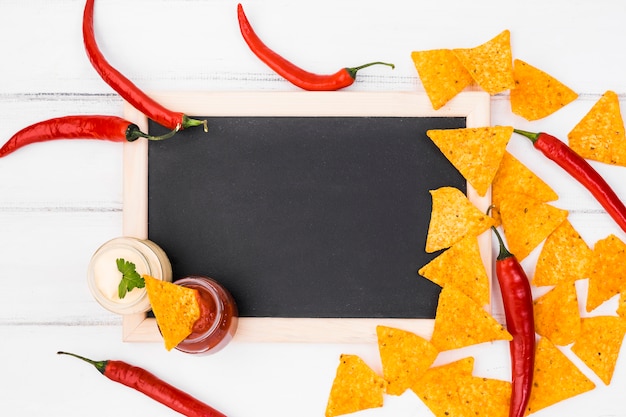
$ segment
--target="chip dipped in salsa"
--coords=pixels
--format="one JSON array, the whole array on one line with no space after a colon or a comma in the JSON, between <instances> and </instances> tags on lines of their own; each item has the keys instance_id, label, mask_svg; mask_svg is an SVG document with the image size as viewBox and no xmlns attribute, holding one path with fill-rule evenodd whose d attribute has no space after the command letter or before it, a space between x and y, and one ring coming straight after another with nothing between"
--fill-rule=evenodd
<instances>
[{"instance_id":1,"label":"chip dipped in salsa","mask_svg":"<svg viewBox=\"0 0 626 417\"><path fill-rule=\"evenodd\" d=\"M215 353L228 344L235 334L238 323L238 312L236 304L231 294L222 286L213 279L199 276L194 276L177 280L176 284L197 290L196 296L200 310L200 315L193 325L191 334L175 347L178 350L189 353Z\"/></svg>"},{"instance_id":2,"label":"chip dipped in salsa","mask_svg":"<svg viewBox=\"0 0 626 417\"><path fill-rule=\"evenodd\" d=\"M238 325L238 312L236 304L232 296L226 289L213 279L202 276L191 276L180 279L173 283L165 283L148 276L144 276L146 287L157 323L167 350L175 349L187 353L202 354L215 353L228 344L233 337Z\"/></svg>"}]
</instances>

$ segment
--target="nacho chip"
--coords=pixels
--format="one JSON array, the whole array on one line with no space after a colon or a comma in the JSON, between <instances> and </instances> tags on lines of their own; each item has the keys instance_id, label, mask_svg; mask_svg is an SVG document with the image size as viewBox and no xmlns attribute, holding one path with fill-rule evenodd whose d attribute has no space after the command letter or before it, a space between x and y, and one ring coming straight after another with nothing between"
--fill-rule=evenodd
<instances>
[{"instance_id":1,"label":"nacho chip","mask_svg":"<svg viewBox=\"0 0 626 417\"><path fill-rule=\"evenodd\" d=\"M428 372L432 372L432 373L441 377L453 378L456 376L471 376L474 370L475 358L470 356L468 356L443 365L438 366L430 368Z\"/></svg>"},{"instance_id":2,"label":"nacho chip","mask_svg":"<svg viewBox=\"0 0 626 417\"><path fill-rule=\"evenodd\" d=\"M523 61L516 58L514 61L513 75L515 80L515 86L510 93L510 101L512 112L530 121L541 119L546 117L567 105L577 98L578 94L555 78Z\"/></svg>"},{"instance_id":3,"label":"nacho chip","mask_svg":"<svg viewBox=\"0 0 626 417\"><path fill-rule=\"evenodd\" d=\"M457 361L428 369L411 388L412 390L437 417L463 415L464 405L461 403L459 393L458 378L471 376L474 364L474 357L467 357Z\"/></svg>"},{"instance_id":4,"label":"nacho chip","mask_svg":"<svg viewBox=\"0 0 626 417\"><path fill-rule=\"evenodd\" d=\"M558 196L554 190L546 183L520 161L507 151L503 156L499 167L494 177L492 184L492 204L495 206L492 214L498 226L500 223L500 217L498 208L503 200L515 194L520 195L520 198L526 198L522 196L531 196L542 202L548 202L557 200Z\"/></svg>"},{"instance_id":5,"label":"nacho chip","mask_svg":"<svg viewBox=\"0 0 626 417\"><path fill-rule=\"evenodd\" d=\"M569 282L573 282L587 277L592 260L593 253L591 249L569 221L565 220L558 228L548 236L540 253L536 266L534 276L532 280L533 285L538 286L556 285L560 283Z\"/></svg>"},{"instance_id":6,"label":"nacho chip","mask_svg":"<svg viewBox=\"0 0 626 417\"><path fill-rule=\"evenodd\" d=\"M617 94L612 91L607 91L573 129L568 135L569 146L583 157L605 163L615 165L626 166L626 141L624 124L621 113L619 100Z\"/></svg>"},{"instance_id":7,"label":"nacho chip","mask_svg":"<svg viewBox=\"0 0 626 417\"><path fill-rule=\"evenodd\" d=\"M595 317L588 317L583 319L581 333L571 349L585 364L597 374L604 383L608 385L611 381L624 336L626 333L626 323L622 318L611 316L597 316Z\"/></svg>"},{"instance_id":8,"label":"nacho chip","mask_svg":"<svg viewBox=\"0 0 626 417\"><path fill-rule=\"evenodd\" d=\"M480 87L491 95L510 89L514 88L515 84L513 74L512 53L510 43L510 30L505 30L498 35L484 44L472 48L460 49L453 49L456 55Z\"/></svg>"},{"instance_id":9,"label":"nacho chip","mask_svg":"<svg viewBox=\"0 0 626 417\"><path fill-rule=\"evenodd\" d=\"M617 309L616 310L617 315L622 318L626 319L626 292L622 292L620 295Z\"/></svg>"},{"instance_id":10,"label":"nacho chip","mask_svg":"<svg viewBox=\"0 0 626 417\"><path fill-rule=\"evenodd\" d=\"M151 306L159 328L164 340L165 347L168 351L174 348L188 336L191 334L194 324L200 316L200 307L198 301L197 290L185 287L144 275L146 290L150 300Z\"/></svg>"},{"instance_id":11,"label":"nacho chip","mask_svg":"<svg viewBox=\"0 0 626 417\"><path fill-rule=\"evenodd\" d=\"M500 380L482 377L468 376L458 376L459 396L461 401L469 412L462 415L475 416L504 417L509 417L510 402L512 390L511 383L507 381Z\"/></svg>"},{"instance_id":12,"label":"nacho chip","mask_svg":"<svg viewBox=\"0 0 626 417\"><path fill-rule=\"evenodd\" d=\"M623 259L626 253L626 244L614 235L609 235L607 238L597 241L593 249L593 256L589 271L589 277L588 292L586 306L588 312L593 310L617 294L626 291L626 264Z\"/></svg>"},{"instance_id":13,"label":"nacho chip","mask_svg":"<svg viewBox=\"0 0 626 417\"><path fill-rule=\"evenodd\" d=\"M508 199L503 200L500 205L500 213L505 236L509 245L509 249L520 261L525 258L558 227L561 223L567 219L568 212L537 200L526 195L524 198Z\"/></svg>"},{"instance_id":14,"label":"nacho chip","mask_svg":"<svg viewBox=\"0 0 626 417\"><path fill-rule=\"evenodd\" d=\"M386 383L384 379L378 375L359 357L355 355L342 354L331 389L325 413L325 417L332 417L371 408L382 407L383 403L383 395L385 391Z\"/></svg>"},{"instance_id":15,"label":"nacho chip","mask_svg":"<svg viewBox=\"0 0 626 417\"><path fill-rule=\"evenodd\" d=\"M495 126L491 127L427 130L427 135L436 145L451 163L476 190L480 196L484 196L492 182L513 132L513 128L509 126Z\"/></svg>"},{"instance_id":16,"label":"nacho chip","mask_svg":"<svg viewBox=\"0 0 626 417\"><path fill-rule=\"evenodd\" d=\"M477 236L488 229L493 225L493 219L477 209L461 191L453 187L443 187L436 190L431 190L432 202L432 212L427 235L425 251L431 253L449 247L467 236Z\"/></svg>"},{"instance_id":17,"label":"nacho chip","mask_svg":"<svg viewBox=\"0 0 626 417\"><path fill-rule=\"evenodd\" d=\"M438 351L430 342L411 332L385 326L377 326L376 330L379 350L383 368L384 377L388 383L386 393L392 395L400 395L414 384L422 374L427 370L437 357Z\"/></svg>"},{"instance_id":18,"label":"nacho chip","mask_svg":"<svg viewBox=\"0 0 626 417\"><path fill-rule=\"evenodd\" d=\"M478 305L484 306L490 304L490 282L484 265L481 256L477 238L471 235L460 240L419 270L419 274L440 286L452 285L474 300Z\"/></svg>"},{"instance_id":19,"label":"nacho chip","mask_svg":"<svg viewBox=\"0 0 626 417\"><path fill-rule=\"evenodd\" d=\"M421 81L428 97L435 111L440 108L459 93L466 87L471 84L473 80L471 76L452 51L448 49L436 49L438 50L418 51L411 52L411 56Z\"/></svg>"},{"instance_id":20,"label":"nacho chip","mask_svg":"<svg viewBox=\"0 0 626 417\"><path fill-rule=\"evenodd\" d=\"M455 288L450 286L442 287L438 302L431 342L438 350L443 351L455 349L480 343L498 340L511 340L513 336L481 306Z\"/></svg>"},{"instance_id":21,"label":"nacho chip","mask_svg":"<svg viewBox=\"0 0 626 417\"><path fill-rule=\"evenodd\" d=\"M528 414L535 412L564 400L595 389L595 384L585 376L568 357L546 338L540 338L537 344L536 350L533 385L528 406Z\"/></svg>"},{"instance_id":22,"label":"nacho chip","mask_svg":"<svg viewBox=\"0 0 626 417\"><path fill-rule=\"evenodd\" d=\"M535 329L538 334L547 338L556 345L564 346L573 342L581 332L581 321L577 296L576 289L574 282L565 282L556 286L548 292L534 301L534 309Z\"/></svg>"}]
</instances>

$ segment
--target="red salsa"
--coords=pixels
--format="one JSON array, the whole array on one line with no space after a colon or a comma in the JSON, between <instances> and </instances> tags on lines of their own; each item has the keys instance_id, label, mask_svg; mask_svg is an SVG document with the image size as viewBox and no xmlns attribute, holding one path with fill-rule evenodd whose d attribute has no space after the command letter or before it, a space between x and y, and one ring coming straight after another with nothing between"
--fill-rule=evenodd
<instances>
[{"instance_id":1,"label":"red salsa","mask_svg":"<svg viewBox=\"0 0 626 417\"><path fill-rule=\"evenodd\" d=\"M201 276L191 276L175 281L176 284L198 290L198 298L200 309L200 317L195 323L191 334L176 347L177 350L189 353L215 353L228 344L236 332L238 321L238 313L236 304L230 293L226 289L213 279Z\"/></svg>"}]
</instances>

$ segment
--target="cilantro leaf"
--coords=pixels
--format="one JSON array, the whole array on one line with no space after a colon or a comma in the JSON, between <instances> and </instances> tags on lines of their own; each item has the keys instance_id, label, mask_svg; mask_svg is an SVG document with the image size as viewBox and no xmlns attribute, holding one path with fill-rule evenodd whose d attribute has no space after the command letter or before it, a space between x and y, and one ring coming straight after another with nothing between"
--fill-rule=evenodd
<instances>
[{"instance_id":1,"label":"cilantro leaf","mask_svg":"<svg viewBox=\"0 0 626 417\"><path fill-rule=\"evenodd\" d=\"M134 263L126 261L122 258L116 259L117 268L122 274L122 278L119 284L118 289L118 295L120 299L124 298L128 291L130 291L135 288L142 288L145 286L145 282L143 278L136 272L136 267Z\"/></svg>"}]
</instances>

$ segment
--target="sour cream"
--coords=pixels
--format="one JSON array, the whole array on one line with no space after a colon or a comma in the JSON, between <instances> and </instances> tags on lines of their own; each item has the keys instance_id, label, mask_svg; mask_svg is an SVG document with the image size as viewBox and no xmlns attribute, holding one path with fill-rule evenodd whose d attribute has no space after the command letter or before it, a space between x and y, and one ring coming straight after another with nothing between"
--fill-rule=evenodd
<instances>
[{"instance_id":1,"label":"sour cream","mask_svg":"<svg viewBox=\"0 0 626 417\"><path fill-rule=\"evenodd\" d=\"M123 274L118 270L116 260L121 258L134 264L137 272L141 275L146 274L158 279L172 282L172 271L170 262L165 253L158 245L151 241L138 239L130 237L119 237L104 243L93 255L88 268L88 285L91 292L98 303L107 310L119 314L132 314L148 312L151 308L145 288L135 288L127 293L123 299L118 296L118 287Z\"/></svg>"}]
</instances>

